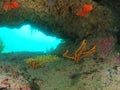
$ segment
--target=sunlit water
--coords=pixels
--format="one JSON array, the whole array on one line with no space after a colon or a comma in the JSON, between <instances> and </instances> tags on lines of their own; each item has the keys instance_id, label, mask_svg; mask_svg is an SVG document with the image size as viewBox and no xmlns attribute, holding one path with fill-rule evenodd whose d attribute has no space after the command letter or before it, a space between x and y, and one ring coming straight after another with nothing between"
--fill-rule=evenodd
<instances>
[{"instance_id":1,"label":"sunlit water","mask_svg":"<svg viewBox=\"0 0 120 90\"><path fill-rule=\"evenodd\" d=\"M16 28L12 29L5 27L1 27L0 30L0 37L2 40L5 46L4 50L3 51L4 53L11 52L19 52L24 51L37 52L41 51L39 52L46 52L46 51L51 49L51 48L55 49L61 42L61 39L55 38L57 37L48 36L43 33L39 31L34 28L33 28L29 25L26 25L22 26L22 27L18 29Z\"/></svg>"}]
</instances>

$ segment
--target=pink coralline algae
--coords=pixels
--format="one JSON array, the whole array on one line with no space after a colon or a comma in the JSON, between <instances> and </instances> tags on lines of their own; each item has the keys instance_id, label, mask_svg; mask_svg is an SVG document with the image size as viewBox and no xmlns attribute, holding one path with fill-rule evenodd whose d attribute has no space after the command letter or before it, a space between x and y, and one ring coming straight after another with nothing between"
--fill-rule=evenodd
<instances>
[{"instance_id":1,"label":"pink coralline algae","mask_svg":"<svg viewBox=\"0 0 120 90\"><path fill-rule=\"evenodd\" d=\"M0 90L31 90L30 86L26 80L25 80L23 76L20 76L16 79L15 80L12 76L5 74L7 73L4 73L0 74Z\"/></svg>"},{"instance_id":2,"label":"pink coralline algae","mask_svg":"<svg viewBox=\"0 0 120 90\"><path fill-rule=\"evenodd\" d=\"M99 54L104 55L108 53L108 52L112 52L113 49L112 48L115 42L115 40L113 38L109 37L102 37L104 38L99 38L99 39L94 41L94 42L97 46L99 51Z\"/></svg>"},{"instance_id":3,"label":"pink coralline algae","mask_svg":"<svg viewBox=\"0 0 120 90\"><path fill-rule=\"evenodd\" d=\"M115 63L116 65L120 64L120 55L116 55L114 59L115 61Z\"/></svg>"}]
</instances>

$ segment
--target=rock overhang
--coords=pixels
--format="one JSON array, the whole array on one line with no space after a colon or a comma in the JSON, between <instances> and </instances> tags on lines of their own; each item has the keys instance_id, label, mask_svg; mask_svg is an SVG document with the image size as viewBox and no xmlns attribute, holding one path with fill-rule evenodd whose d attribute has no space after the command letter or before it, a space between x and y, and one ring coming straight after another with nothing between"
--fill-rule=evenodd
<instances>
[{"instance_id":1,"label":"rock overhang","mask_svg":"<svg viewBox=\"0 0 120 90\"><path fill-rule=\"evenodd\" d=\"M73 0L75 1L69 0L28 0L20 0L22 1L16 0L20 5L20 8L7 11L5 11L2 7L0 10L0 26L16 27L18 28L22 25L27 23L32 25L32 26L37 28L40 29L42 28L43 32L44 32L50 35L55 35L61 38L67 39L75 41L77 39L82 39L89 36L90 35L96 35L101 32L103 33L107 31L111 28L112 28L115 23L116 19L115 15L113 14L112 10L107 7L100 5L94 1L88 0L80 1L82 0ZM86 17L82 17L76 16L77 11L86 3L89 3L93 5L94 8L92 12L87 15ZM2 3L0 6L1 8L5 2L4 0Z\"/></svg>"}]
</instances>

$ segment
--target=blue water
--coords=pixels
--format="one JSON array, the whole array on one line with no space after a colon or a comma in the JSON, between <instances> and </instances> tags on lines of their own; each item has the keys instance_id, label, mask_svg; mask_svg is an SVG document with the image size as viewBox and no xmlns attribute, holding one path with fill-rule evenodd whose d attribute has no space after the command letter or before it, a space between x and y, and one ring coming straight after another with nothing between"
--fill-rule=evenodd
<instances>
[{"instance_id":1,"label":"blue water","mask_svg":"<svg viewBox=\"0 0 120 90\"><path fill-rule=\"evenodd\" d=\"M18 28L11 29L6 27L0 27L0 38L2 39L4 46L5 46L3 51L2 51L3 53L14 52L28 51L31 52L45 52L51 49L51 48L55 49L61 42L63 40L55 37L49 36L48 36L34 28L31 27L33 26L27 25L23 25L22 27L18 29Z\"/></svg>"}]
</instances>

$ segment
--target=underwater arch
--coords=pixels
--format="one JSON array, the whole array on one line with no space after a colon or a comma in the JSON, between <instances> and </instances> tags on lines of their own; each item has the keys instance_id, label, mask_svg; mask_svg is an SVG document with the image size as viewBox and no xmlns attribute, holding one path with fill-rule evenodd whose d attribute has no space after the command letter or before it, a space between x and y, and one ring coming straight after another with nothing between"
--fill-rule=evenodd
<instances>
[{"instance_id":1,"label":"underwater arch","mask_svg":"<svg viewBox=\"0 0 120 90\"><path fill-rule=\"evenodd\" d=\"M24 52L22 51L29 52L46 52L50 50L50 49L54 49L61 43L62 39L55 37L45 35L44 33L39 30L32 27L31 25L27 24L25 25L24 25L18 29L19 28L13 28L13 29L6 27L0 27L0 38L2 41L4 45L4 49L3 49L2 53L15 52Z\"/></svg>"}]
</instances>

